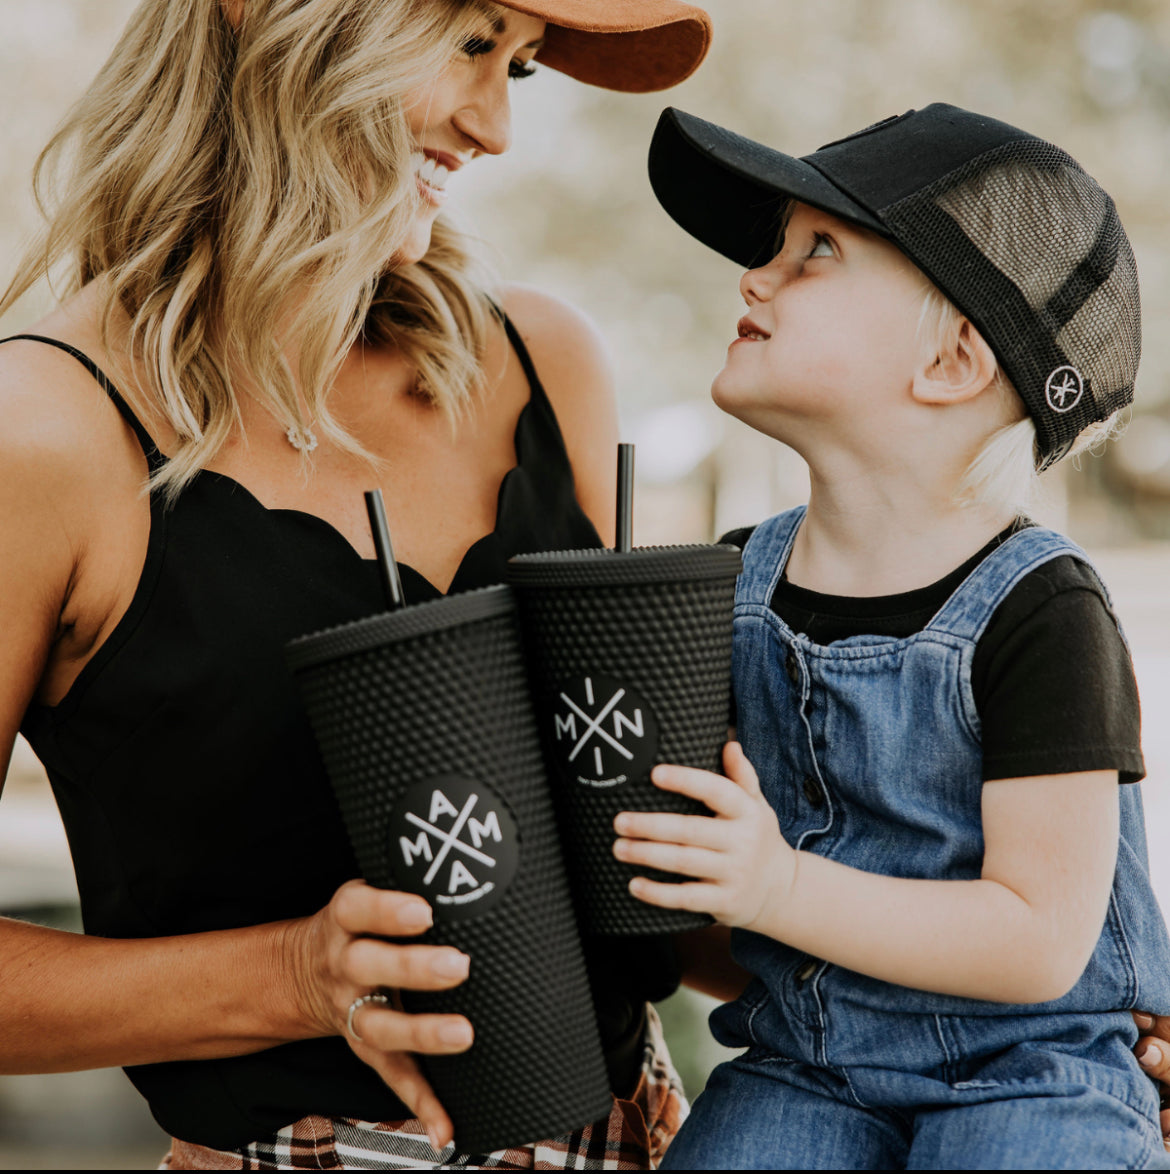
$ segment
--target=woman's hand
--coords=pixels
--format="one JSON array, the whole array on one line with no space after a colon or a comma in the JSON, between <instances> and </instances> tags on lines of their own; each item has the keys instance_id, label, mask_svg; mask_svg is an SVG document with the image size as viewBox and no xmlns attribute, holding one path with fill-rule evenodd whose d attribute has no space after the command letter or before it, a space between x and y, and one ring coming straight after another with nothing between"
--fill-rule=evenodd
<instances>
[{"instance_id":1,"label":"woman's hand","mask_svg":"<svg viewBox=\"0 0 1170 1174\"><path fill-rule=\"evenodd\" d=\"M469 974L469 958L452 947L398 944L381 939L413 936L424 932L432 923L431 907L419 896L377 889L360 881L350 881L339 889L328 906L315 916L292 924L298 937L296 970L299 1002L316 1035L341 1035L361 1061L373 1068L422 1123L436 1151L452 1140L452 1122L410 1053L451 1054L466 1051L474 1040L470 1021L459 1015L407 1014L394 1005L365 1004L353 1015L353 1035L348 1029L348 1011L356 998L382 990L445 990L459 985Z\"/></svg>"},{"instance_id":2,"label":"woman's hand","mask_svg":"<svg viewBox=\"0 0 1170 1174\"><path fill-rule=\"evenodd\" d=\"M641 900L663 907L708 913L725 925L750 929L785 897L794 876L796 855L780 834L777 818L761 793L757 775L737 742L728 742L724 749L725 777L710 772L678 766L658 765L650 777L659 788L695 798L710 808L716 818L662 813L624 812L615 817L614 826L620 837L612 849L619 860L697 878L693 883L663 883L636 876L630 883L630 891Z\"/></svg>"},{"instance_id":3,"label":"woman's hand","mask_svg":"<svg viewBox=\"0 0 1170 1174\"><path fill-rule=\"evenodd\" d=\"M1161 1083L1161 1096L1163 1107L1161 1114L1161 1123L1165 1148L1170 1151L1170 1017L1157 1017L1137 1011L1133 1016L1141 1035L1135 1049L1139 1061L1146 1072Z\"/></svg>"}]
</instances>

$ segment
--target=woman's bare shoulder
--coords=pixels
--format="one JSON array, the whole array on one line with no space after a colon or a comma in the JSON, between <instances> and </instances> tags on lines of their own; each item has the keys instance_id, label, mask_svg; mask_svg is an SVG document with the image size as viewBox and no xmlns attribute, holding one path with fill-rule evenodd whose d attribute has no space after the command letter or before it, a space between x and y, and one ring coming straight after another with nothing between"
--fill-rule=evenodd
<instances>
[{"instance_id":1,"label":"woman's bare shoulder","mask_svg":"<svg viewBox=\"0 0 1170 1174\"><path fill-rule=\"evenodd\" d=\"M87 399L75 375L42 344L9 341L0 347L0 631L0 758L4 757L26 705L36 691L55 644L82 565L98 485L93 477L86 410L72 410L72 405Z\"/></svg>"},{"instance_id":2,"label":"woman's bare shoulder","mask_svg":"<svg viewBox=\"0 0 1170 1174\"><path fill-rule=\"evenodd\" d=\"M510 283L499 292L502 305L516 326L529 349L544 383L558 381L585 392L590 389L607 391L612 396L612 370L606 346L599 331L586 314L563 299L529 286Z\"/></svg>"},{"instance_id":3,"label":"woman's bare shoulder","mask_svg":"<svg viewBox=\"0 0 1170 1174\"><path fill-rule=\"evenodd\" d=\"M48 558L58 545L75 564L86 558L86 552L123 535L132 526L132 515L145 512L139 501L146 471L145 457L114 403L84 365L68 353L39 341L13 340L0 345L0 500L3 504L0 538L7 550L31 542ZM77 577L74 565L69 578Z\"/></svg>"},{"instance_id":4,"label":"woman's bare shoulder","mask_svg":"<svg viewBox=\"0 0 1170 1174\"><path fill-rule=\"evenodd\" d=\"M509 285L500 292L501 302L522 337L559 421L575 479L578 500L606 542L612 541L615 483L615 447L619 435L613 366L601 334L586 315L563 300L527 286Z\"/></svg>"},{"instance_id":5,"label":"woman's bare shoulder","mask_svg":"<svg viewBox=\"0 0 1170 1174\"><path fill-rule=\"evenodd\" d=\"M9 638L0 637L0 754L7 734L35 690L39 696L54 673L61 674L108 627L110 616L122 608L144 554L150 515L142 490L146 469L144 456L117 409L87 369L71 355L41 342L14 340L0 345L0 628Z\"/></svg>"},{"instance_id":6,"label":"woman's bare shoulder","mask_svg":"<svg viewBox=\"0 0 1170 1174\"><path fill-rule=\"evenodd\" d=\"M34 476L46 491L86 481L101 468L103 454L119 448L118 413L88 370L74 357L42 342L18 339L0 345L0 477Z\"/></svg>"}]
</instances>

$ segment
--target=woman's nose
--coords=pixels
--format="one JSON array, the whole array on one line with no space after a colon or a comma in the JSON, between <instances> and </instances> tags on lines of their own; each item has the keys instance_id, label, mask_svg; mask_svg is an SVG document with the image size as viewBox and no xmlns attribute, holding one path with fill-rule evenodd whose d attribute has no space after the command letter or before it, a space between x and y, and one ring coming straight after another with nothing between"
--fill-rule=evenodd
<instances>
[{"instance_id":1,"label":"woman's nose","mask_svg":"<svg viewBox=\"0 0 1170 1174\"><path fill-rule=\"evenodd\" d=\"M510 147L512 139L511 110L507 79L505 75L500 79L486 78L479 82L456 113L453 121L460 132L474 143L475 148L483 153L494 155L505 153Z\"/></svg>"}]
</instances>

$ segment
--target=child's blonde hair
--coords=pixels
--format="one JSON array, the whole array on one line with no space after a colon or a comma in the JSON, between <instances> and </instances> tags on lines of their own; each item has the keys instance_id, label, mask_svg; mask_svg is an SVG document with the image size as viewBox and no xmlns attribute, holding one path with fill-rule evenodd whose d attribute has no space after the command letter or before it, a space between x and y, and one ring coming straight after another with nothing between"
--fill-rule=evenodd
<instances>
[{"instance_id":1,"label":"child's blonde hair","mask_svg":"<svg viewBox=\"0 0 1170 1174\"><path fill-rule=\"evenodd\" d=\"M330 413L325 396L345 354L363 336L398 346L417 372L419 390L454 420L478 382L492 308L456 232L439 217L429 251L420 264L390 268L414 217L417 199L403 96L438 75L465 41L499 10L479 0L247 0L238 30L228 21L222 0L143 0L105 66L39 158L34 181L42 210L50 188L59 193L44 231L0 301L0 314L61 262L69 265L68 294L99 277L106 279L103 337L117 308L130 320L130 351L147 375L143 392L174 432L177 446L155 480L172 498L219 450L239 416L239 379L281 425L312 426L348 451L367 455ZM289 369L280 339L296 339L299 368Z\"/></svg>"},{"instance_id":2,"label":"child's blonde hair","mask_svg":"<svg viewBox=\"0 0 1170 1174\"><path fill-rule=\"evenodd\" d=\"M1013 511L1018 514L1025 513L1034 501L1038 485L1036 431L1015 388L997 361L995 377L987 391L1001 400L1003 423L985 441L968 466L955 492L955 503L969 507L980 507L994 513ZM944 356L957 348L961 328L968 319L941 291L931 285L924 296L918 326L918 334L923 346ZM1074 456L1095 448L1119 434L1122 409L1105 420L1092 424L1080 433L1067 456Z\"/></svg>"}]
</instances>

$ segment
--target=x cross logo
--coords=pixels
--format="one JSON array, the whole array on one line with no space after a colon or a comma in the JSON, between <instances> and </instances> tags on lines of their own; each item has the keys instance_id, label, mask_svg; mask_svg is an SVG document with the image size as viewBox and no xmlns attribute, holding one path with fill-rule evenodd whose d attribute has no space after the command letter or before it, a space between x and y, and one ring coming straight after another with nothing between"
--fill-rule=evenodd
<instances>
[{"instance_id":1,"label":"x cross logo","mask_svg":"<svg viewBox=\"0 0 1170 1174\"><path fill-rule=\"evenodd\" d=\"M553 715L553 733L566 772L577 781L593 786L612 786L646 770L653 761L657 740L657 726L649 706L627 687L601 674L592 674L563 687L558 693L559 704Z\"/></svg>"},{"instance_id":2,"label":"x cross logo","mask_svg":"<svg viewBox=\"0 0 1170 1174\"><path fill-rule=\"evenodd\" d=\"M618 689L595 718L590 718L587 713L562 691L560 697L572 711L585 721L586 729L574 746L568 757L569 762L574 761L586 742L594 735L603 740L629 761L633 756L624 746L601 727L601 723L626 693L624 689ZM590 702L592 702L592 683L590 678L585 678ZM640 711L635 714L639 731L641 726ZM595 755L600 755L600 748L595 746Z\"/></svg>"},{"instance_id":3,"label":"x cross logo","mask_svg":"<svg viewBox=\"0 0 1170 1174\"><path fill-rule=\"evenodd\" d=\"M445 775L409 787L390 814L388 831L395 878L402 887L425 896L438 913L443 906L456 913L475 903L478 910L495 903L515 871L518 860L518 839L514 821L504 801L484 784L458 776Z\"/></svg>"},{"instance_id":4,"label":"x cross logo","mask_svg":"<svg viewBox=\"0 0 1170 1174\"><path fill-rule=\"evenodd\" d=\"M430 868L424 877L424 883L430 884L452 847L490 868L495 866L495 859L463 842L459 838L462 829L478 800L478 795L472 795L459 813L453 826L446 832L411 812L406 813L406 820L436 838L442 845L434 858ZM444 803L446 799L441 792L436 792L436 797L442 796Z\"/></svg>"}]
</instances>

